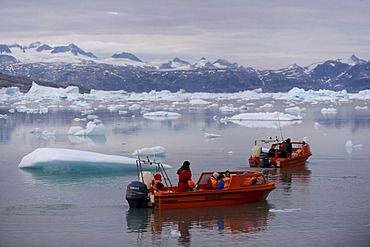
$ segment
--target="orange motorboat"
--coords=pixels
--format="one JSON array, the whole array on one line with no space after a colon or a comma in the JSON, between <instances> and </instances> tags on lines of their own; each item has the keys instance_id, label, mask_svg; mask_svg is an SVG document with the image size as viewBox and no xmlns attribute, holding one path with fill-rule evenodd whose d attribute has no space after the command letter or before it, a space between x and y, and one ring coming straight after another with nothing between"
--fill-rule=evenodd
<instances>
[{"instance_id":1,"label":"orange motorboat","mask_svg":"<svg viewBox=\"0 0 370 247\"><path fill-rule=\"evenodd\" d=\"M305 165L306 161L312 154L309 144L303 141L293 141L292 143L288 137L287 141L280 141L277 139L272 143L269 150L263 151L261 146L257 145L257 141L255 141L255 145L253 149L253 154L249 158L249 163L250 167L268 167L283 168L295 166L300 166ZM288 140L291 146L289 151L286 149L287 142ZM267 143L271 142L271 140L261 140L262 142Z\"/></svg>"},{"instance_id":2,"label":"orange motorboat","mask_svg":"<svg viewBox=\"0 0 370 247\"><path fill-rule=\"evenodd\" d=\"M242 204L260 201L264 201L271 191L275 189L275 183L268 181L267 177L263 173L256 171L230 171L230 182L228 188L224 189L208 189L208 180L214 172L202 172L192 191L179 192L176 186L166 186L159 191L152 189L152 182L145 181L145 177L151 178L151 173L148 177L148 172L139 172L139 181L132 181L127 187L126 198L131 208L144 207L152 207L156 210L200 207L221 206ZM159 170L165 178L165 183L168 177L159 163ZM220 175L225 172L219 172Z\"/></svg>"}]
</instances>

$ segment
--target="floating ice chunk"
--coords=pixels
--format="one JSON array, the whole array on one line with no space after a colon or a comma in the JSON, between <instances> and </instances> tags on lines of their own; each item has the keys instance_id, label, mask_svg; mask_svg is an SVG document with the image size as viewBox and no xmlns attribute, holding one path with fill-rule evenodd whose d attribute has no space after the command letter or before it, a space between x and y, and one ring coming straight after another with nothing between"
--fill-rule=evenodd
<instances>
[{"instance_id":1,"label":"floating ice chunk","mask_svg":"<svg viewBox=\"0 0 370 247\"><path fill-rule=\"evenodd\" d=\"M139 111L141 108L142 107L138 104L134 104L128 107L129 111Z\"/></svg>"},{"instance_id":2,"label":"floating ice chunk","mask_svg":"<svg viewBox=\"0 0 370 247\"><path fill-rule=\"evenodd\" d=\"M81 115L90 115L95 111L91 109L86 109L81 111Z\"/></svg>"},{"instance_id":3,"label":"floating ice chunk","mask_svg":"<svg viewBox=\"0 0 370 247\"><path fill-rule=\"evenodd\" d=\"M74 121L78 122L81 121L85 121L88 119L84 118L80 119L82 118L74 118Z\"/></svg>"},{"instance_id":4,"label":"floating ice chunk","mask_svg":"<svg viewBox=\"0 0 370 247\"><path fill-rule=\"evenodd\" d=\"M145 160L149 159L151 161L163 162L166 155L166 150L164 147L160 146L153 146L155 147L147 148L137 149L131 154L134 156L139 157Z\"/></svg>"},{"instance_id":5,"label":"floating ice chunk","mask_svg":"<svg viewBox=\"0 0 370 247\"><path fill-rule=\"evenodd\" d=\"M45 172L54 173L100 173L126 171L136 171L136 159L120 156L104 154L86 151L66 149L46 148L38 148L29 154L23 157L18 167L21 168L25 168L41 170ZM146 164L142 164L143 170L154 170L157 166L151 166ZM164 168L171 168L171 166L163 164Z\"/></svg>"},{"instance_id":6,"label":"floating ice chunk","mask_svg":"<svg viewBox=\"0 0 370 247\"><path fill-rule=\"evenodd\" d=\"M358 149L362 149L362 146L364 145L360 144L352 144L354 143L350 140L348 140L345 145L346 148L350 147L351 148Z\"/></svg>"},{"instance_id":7,"label":"floating ice chunk","mask_svg":"<svg viewBox=\"0 0 370 247\"><path fill-rule=\"evenodd\" d=\"M317 122L314 123L314 128L317 129L318 129L322 126Z\"/></svg>"},{"instance_id":8,"label":"floating ice chunk","mask_svg":"<svg viewBox=\"0 0 370 247\"><path fill-rule=\"evenodd\" d=\"M287 108L286 107L285 112L292 114L294 114L298 115L302 113L303 111L300 107L296 106L294 107Z\"/></svg>"},{"instance_id":9,"label":"floating ice chunk","mask_svg":"<svg viewBox=\"0 0 370 247\"><path fill-rule=\"evenodd\" d=\"M90 120L98 119L99 117L96 115L88 115L86 118Z\"/></svg>"},{"instance_id":10,"label":"floating ice chunk","mask_svg":"<svg viewBox=\"0 0 370 247\"><path fill-rule=\"evenodd\" d=\"M136 149L132 155L136 156L141 155L147 156L148 155L152 155L165 156L166 152L166 149L164 147L160 146L154 146L154 147L138 149Z\"/></svg>"},{"instance_id":11,"label":"floating ice chunk","mask_svg":"<svg viewBox=\"0 0 370 247\"><path fill-rule=\"evenodd\" d=\"M84 136L105 135L106 127L99 121L91 121L87 123L86 128L86 129L81 128L83 127L75 126L70 128L68 132L68 135L83 136Z\"/></svg>"},{"instance_id":12,"label":"floating ice chunk","mask_svg":"<svg viewBox=\"0 0 370 247\"><path fill-rule=\"evenodd\" d=\"M351 140L348 140L345 145L345 147L353 147L353 144Z\"/></svg>"},{"instance_id":13,"label":"floating ice chunk","mask_svg":"<svg viewBox=\"0 0 370 247\"><path fill-rule=\"evenodd\" d=\"M337 114L337 109L333 108L322 108L321 111L323 114Z\"/></svg>"},{"instance_id":14,"label":"floating ice chunk","mask_svg":"<svg viewBox=\"0 0 370 247\"><path fill-rule=\"evenodd\" d=\"M355 110L368 110L368 107L366 106L360 107L362 106L355 106Z\"/></svg>"},{"instance_id":15,"label":"floating ice chunk","mask_svg":"<svg viewBox=\"0 0 370 247\"><path fill-rule=\"evenodd\" d=\"M52 98L59 99L74 98L72 99L79 97L79 91L78 87L73 86L69 86L66 88L57 88L42 86L39 85L32 81L32 85L28 92L25 95L33 97L37 97L41 99L43 98L52 99Z\"/></svg>"},{"instance_id":16,"label":"floating ice chunk","mask_svg":"<svg viewBox=\"0 0 370 247\"><path fill-rule=\"evenodd\" d=\"M181 118L182 116L181 114L174 112L160 111L157 111L153 112L146 113L142 116L145 118L153 120L175 120Z\"/></svg>"},{"instance_id":17,"label":"floating ice chunk","mask_svg":"<svg viewBox=\"0 0 370 247\"><path fill-rule=\"evenodd\" d=\"M223 113L234 113L238 111L240 109L236 107L235 107L231 104L227 106L225 106L219 107L219 111Z\"/></svg>"},{"instance_id":18,"label":"floating ice chunk","mask_svg":"<svg viewBox=\"0 0 370 247\"><path fill-rule=\"evenodd\" d=\"M203 105L210 104L210 102L200 99L193 99L189 101L189 104L194 105Z\"/></svg>"},{"instance_id":19,"label":"floating ice chunk","mask_svg":"<svg viewBox=\"0 0 370 247\"><path fill-rule=\"evenodd\" d=\"M267 103L263 105L256 108L258 110L268 110L273 108L273 105L269 103Z\"/></svg>"},{"instance_id":20,"label":"floating ice chunk","mask_svg":"<svg viewBox=\"0 0 370 247\"><path fill-rule=\"evenodd\" d=\"M86 142L87 144L87 146L92 147L105 144L106 142L106 138L104 135L86 136L76 136L72 134L67 136L69 137L68 138L71 143L81 143Z\"/></svg>"},{"instance_id":21,"label":"floating ice chunk","mask_svg":"<svg viewBox=\"0 0 370 247\"><path fill-rule=\"evenodd\" d=\"M70 127L70 128L68 132L68 135L74 135L79 132L83 130L83 128L79 126L74 126Z\"/></svg>"},{"instance_id":22,"label":"floating ice chunk","mask_svg":"<svg viewBox=\"0 0 370 247\"><path fill-rule=\"evenodd\" d=\"M217 134L208 133L204 133L204 137L208 140L212 140L217 139L221 137L221 135Z\"/></svg>"}]
</instances>

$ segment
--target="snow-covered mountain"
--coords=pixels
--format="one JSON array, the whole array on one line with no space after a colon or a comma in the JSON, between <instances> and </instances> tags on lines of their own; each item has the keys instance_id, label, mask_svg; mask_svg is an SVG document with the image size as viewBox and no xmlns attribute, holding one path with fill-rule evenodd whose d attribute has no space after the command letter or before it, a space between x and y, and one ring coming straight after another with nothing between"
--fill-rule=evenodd
<instances>
[{"instance_id":1,"label":"snow-covered mountain","mask_svg":"<svg viewBox=\"0 0 370 247\"><path fill-rule=\"evenodd\" d=\"M160 62L144 61L133 54L125 52L117 53L108 58L101 59L90 52L86 52L74 44L62 46L52 46L38 42L25 46L16 44L10 45L0 45L0 72L6 75L25 76L37 81L53 82L62 85L76 84L86 89L117 90L133 91L137 92L154 90L165 90L176 91L183 89L189 92L234 92L259 88L272 92L287 91L294 87L298 87L306 89L327 89L357 91L370 88L370 62L358 58L354 55L347 59L328 60L302 67L296 64L277 70L258 70L244 67L221 58L212 63L204 57L193 64L176 57L172 60Z\"/></svg>"}]
</instances>

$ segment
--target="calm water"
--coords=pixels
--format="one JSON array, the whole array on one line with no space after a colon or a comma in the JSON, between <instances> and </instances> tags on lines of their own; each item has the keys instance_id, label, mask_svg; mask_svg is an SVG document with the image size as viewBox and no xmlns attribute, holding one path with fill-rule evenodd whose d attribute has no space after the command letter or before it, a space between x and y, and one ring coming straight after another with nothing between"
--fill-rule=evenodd
<instances>
[{"instance_id":1,"label":"calm water","mask_svg":"<svg viewBox=\"0 0 370 247\"><path fill-rule=\"evenodd\" d=\"M183 118L171 121L155 121L142 118L138 112L119 116L118 112L100 111L94 112L108 129L104 138L70 139L67 135L70 126L84 126L87 122L75 122L74 118L82 118L81 112L68 110L60 111L49 110L47 114L8 113L9 119L0 119L0 246L219 246L231 245L236 246L370 246L370 165L368 157L370 150L370 110L356 111L354 107L361 103L353 102L334 106L338 109L338 114L324 115L319 110L330 105L308 105L302 123L283 127L282 134L294 140L309 138L313 154L306 166L289 170L270 170L270 179L276 182L278 188L269 195L266 202L237 206L155 212L151 210L130 210L125 199L125 190L128 183L136 177L135 173L107 174L52 174L39 171L21 170L17 167L23 156L40 147L70 148L131 157L134 150L159 145L167 149L166 163L175 166L168 171L173 183L177 182L175 174L177 167L185 160L190 160L194 178L204 170L244 169L248 167L247 160L255 140L281 134L278 129L259 127L248 127L231 123L226 125L216 121L225 115L219 112L199 109L181 111ZM44 136L30 133L37 128L56 132L51 136ZM346 149L345 144L349 139L355 144L362 144L362 148ZM220 138L211 140L205 138L204 133L220 134ZM315 129L315 122L321 125ZM5 109L0 109L0 113L5 113Z\"/></svg>"}]
</instances>

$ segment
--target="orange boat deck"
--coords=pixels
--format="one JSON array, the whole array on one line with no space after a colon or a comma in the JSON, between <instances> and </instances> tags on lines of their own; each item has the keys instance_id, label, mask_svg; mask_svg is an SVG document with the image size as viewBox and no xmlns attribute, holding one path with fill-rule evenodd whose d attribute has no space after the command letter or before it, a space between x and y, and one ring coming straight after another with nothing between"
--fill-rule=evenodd
<instances>
[{"instance_id":1,"label":"orange boat deck","mask_svg":"<svg viewBox=\"0 0 370 247\"><path fill-rule=\"evenodd\" d=\"M159 210L166 209L186 208L197 207L221 206L241 204L265 200L269 194L275 187L275 182L269 182L265 176L261 172L253 171L248 171L248 174L242 174L246 171L237 171L235 172L231 172L231 178L229 188L216 190L217 189L208 189L207 181L213 172L205 172L201 174L199 179L196 184L198 188L196 190L184 192L177 192L177 187L174 187L172 191L162 191L154 193L154 200L155 198L154 208ZM257 180L256 184L252 185L250 184L253 179Z\"/></svg>"}]
</instances>

